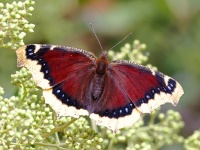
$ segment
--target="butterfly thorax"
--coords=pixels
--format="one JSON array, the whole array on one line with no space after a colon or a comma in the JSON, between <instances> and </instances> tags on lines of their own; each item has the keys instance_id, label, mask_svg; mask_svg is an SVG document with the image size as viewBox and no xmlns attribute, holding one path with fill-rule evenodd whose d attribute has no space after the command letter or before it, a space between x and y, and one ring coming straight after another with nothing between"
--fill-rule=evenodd
<instances>
[{"instance_id":1,"label":"butterfly thorax","mask_svg":"<svg viewBox=\"0 0 200 150\"><path fill-rule=\"evenodd\" d=\"M108 63L107 59L103 58L98 58L96 62L96 73L99 74L105 74L108 64Z\"/></svg>"},{"instance_id":2,"label":"butterfly thorax","mask_svg":"<svg viewBox=\"0 0 200 150\"><path fill-rule=\"evenodd\" d=\"M105 80L105 76L107 69L108 66L107 53L103 53L96 61L96 71L95 75L93 79L92 94L93 99L95 100L99 99L103 91L103 88Z\"/></svg>"}]
</instances>

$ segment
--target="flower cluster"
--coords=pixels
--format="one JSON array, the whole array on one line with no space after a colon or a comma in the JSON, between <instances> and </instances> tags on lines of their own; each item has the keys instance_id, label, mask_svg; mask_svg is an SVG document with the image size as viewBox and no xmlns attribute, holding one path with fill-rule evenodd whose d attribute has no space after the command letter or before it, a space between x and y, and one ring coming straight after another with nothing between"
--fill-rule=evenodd
<instances>
[{"instance_id":1,"label":"flower cluster","mask_svg":"<svg viewBox=\"0 0 200 150\"><path fill-rule=\"evenodd\" d=\"M143 54L143 50L147 49L146 48L146 45L141 43L139 42L141 41L135 40L132 45L128 43L125 44L120 50L120 52L116 52L112 51L113 50L108 51L108 56L111 58L115 58L115 60L123 60L121 59L129 60L136 63L141 64L147 61L148 59L148 57Z\"/></svg>"},{"instance_id":2,"label":"flower cluster","mask_svg":"<svg viewBox=\"0 0 200 150\"><path fill-rule=\"evenodd\" d=\"M84 118L82 117L78 119L79 120L75 122L68 127L68 129L64 130L64 133L63 138L65 138L66 147L70 149L77 149L77 150L81 149L81 150L96 149L98 150L103 148L103 140L100 135L101 134L96 133L89 125L87 120Z\"/></svg>"},{"instance_id":3,"label":"flower cluster","mask_svg":"<svg viewBox=\"0 0 200 150\"><path fill-rule=\"evenodd\" d=\"M43 110L44 104L44 100L39 102L38 101L38 96L32 92L38 91L37 90L29 72L24 68L23 68L14 75L12 75L12 83L19 86L19 96L13 96L9 98L2 98L0 102L0 112L1 114L0 119L0 123L2 127L0 131L1 135L0 142L0 149L24 149L30 147L33 143L41 141L43 138L41 132L47 132L53 128L52 121L52 113L48 107Z\"/></svg>"},{"instance_id":4,"label":"flower cluster","mask_svg":"<svg viewBox=\"0 0 200 150\"><path fill-rule=\"evenodd\" d=\"M108 54L109 58L115 58L115 60L130 60L130 61L138 64L142 64L146 62L147 62L148 58L149 52L145 52L147 53L144 55L144 51L146 48L146 44L140 43L140 41L138 40L134 40L132 44L132 45L128 43L127 43L121 48L119 52L116 52L112 50L108 51ZM155 70L157 70L157 68L156 67L151 65L152 64L147 64L146 66Z\"/></svg>"},{"instance_id":5,"label":"flower cluster","mask_svg":"<svg viewBox=\"0 0 200 150\"><path fill-rule=\"evenodd\" d=\"M35 3L35 1L31 0L27 0L24 2L20 2L22 1L16 2L14 0L14 2L10 4L8 2L5 6L3 3L0 3L0 46L2 47L6 47L10 48L15 49L23 45L25 45L24 44L23 40L26 35L26 32L33 32L33 28L36 26L33 24L29 24L26 18L32 15L31 12L35 9L32 7Z\"/></svg>"},{"instance_id":6,"label":"flower cluster","mask_svg":"<svg viewBox=\"0 0 200 150\"><path fill-rule=\"evenodd\" d=\"M198 150L200 147L200 130L196 130L195 132L184 141L184 145L185 149L190 150Z\"/></svg>"},{"instance_id":7,"label":"flower cluster","mask_svg":"<svg viewBox=\"0 0 200 150\"><path fill-rule=\"evenodd\" d=\"M166 115L162 113L159 113L159 109L158 111L154 111L149 117L151 118L146 123L141 119L137 122L131 127L130 127L120 130L115 134L108 130L105 139L109 139L109 143L108 145L109 149L117 149L118 145L118 143L121 143L121 148L123 149L130 150L134 149L135 150L146 150L159 149L163 146L166 145L170 145L174 143L182 143L184 139L183 138L183 137L179 135L180 129L182 129L184 124L179 113L171 110L168 111ZM154 121L157 120L156 122Z\"/></svg>"}]
</instances>

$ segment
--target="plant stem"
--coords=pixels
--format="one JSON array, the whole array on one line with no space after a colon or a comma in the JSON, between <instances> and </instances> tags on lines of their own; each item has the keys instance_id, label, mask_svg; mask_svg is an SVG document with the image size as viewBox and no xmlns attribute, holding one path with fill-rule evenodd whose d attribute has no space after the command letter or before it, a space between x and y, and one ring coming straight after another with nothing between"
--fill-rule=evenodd
<instances>
[{"instance_id":1,"label":"plant stem","mask_svg":"<svg viewBox=\"0 0 200 150\"><path fill-rule=\"evenodd\" d=\"M59 131L61 131L68 127L68 126L77 120L79 118L73 118L72 120L65 124L61 126L57 127L53 129L48 133L42 135L43 138L47 138L49 136Z\"/></svg>"},{"instance_id":2,"label":"plant stem","mask_svg":"<svg viewBox=\"0 0 200 150\"><path fill-rule=\"evenodd\" d=\"M94 131L98 132L98 129L96 124L94 120L90 119L91 124L92 128Z\"/></svg>"}]
</instances>

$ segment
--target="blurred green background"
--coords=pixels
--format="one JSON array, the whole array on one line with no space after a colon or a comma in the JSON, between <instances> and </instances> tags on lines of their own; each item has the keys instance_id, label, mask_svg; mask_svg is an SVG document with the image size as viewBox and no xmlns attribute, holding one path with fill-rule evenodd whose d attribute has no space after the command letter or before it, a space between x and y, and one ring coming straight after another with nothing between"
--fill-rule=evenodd
<instances>
[{"instance_id":1,"label":"blurred green background","mask_svg":"<svg viewBox=\"0 0 200 150\"><path fill-rule=\"evenodd\" d=\"M29 33L25 38L25 43L44 43L60 45L65 45L83 49L94 52L97 56L102 52L89 24L92 23L104 49L107 50L124 38L127 34L131 32L131 36L113 49L118 50L126 43L132 43L133 40L137 39L147 44L147 50L150 54L148 62L157 67L159 71L175 78L182 85L185 92L177 107L174 107L169 104L162 106L162 110L170 109L174 109L180 112L185 123L185 127L181 134L188 136L195 130L200 128L200 71L199 67L200 63L200 0L194 0L113 0L47 0L49 1L36 0L35 9L32 17L28 20L36 25L34 33ZM8 97L14 94L16 89L10 84L10 75L17 71L15 51L8 49L0 51L0 85L3 86L6 92L4 95ZM1 0L4 4L13 1Z\"/></svg>"}]
</instances>

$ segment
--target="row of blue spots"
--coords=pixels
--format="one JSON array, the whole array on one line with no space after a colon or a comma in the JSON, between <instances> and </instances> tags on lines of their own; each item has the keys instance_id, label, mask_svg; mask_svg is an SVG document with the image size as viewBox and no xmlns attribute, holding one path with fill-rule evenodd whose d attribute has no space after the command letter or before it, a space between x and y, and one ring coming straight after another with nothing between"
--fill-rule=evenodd
<instances>
[{"instance_id":1,"label":"row of blue spots","mask_svg":"<svg viewBox=\"0 0 200 150\"><path fill-rule=\"evenodd\" d=\"M135 107L133 103L131 101L130 103L123 107L112 109L114 110L108 110L108 109L104 111L100 112L93 112L97 114L98 114L103 117L104 116L111 118L116 118L123 117L127 115L129 115L133 112L132 111Z\"/></svg>"}]
</instances>

